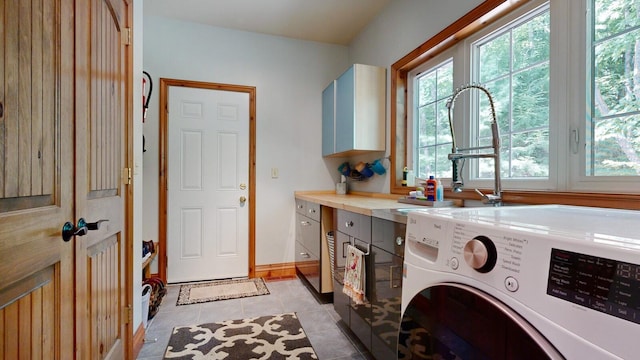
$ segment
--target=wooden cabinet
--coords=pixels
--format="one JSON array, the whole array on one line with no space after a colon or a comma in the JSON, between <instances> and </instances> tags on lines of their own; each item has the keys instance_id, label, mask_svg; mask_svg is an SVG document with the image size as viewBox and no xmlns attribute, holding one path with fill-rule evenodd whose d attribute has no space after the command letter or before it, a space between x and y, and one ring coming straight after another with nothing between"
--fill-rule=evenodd
<instances>
[{"instance_id":1,"label":"wooden cabinet","mask_svg":"<svg viewBox=\"0 0 640 360\"><path fill-rule=\"evenodd\" d=\"M386 75L385 68L360 64L354 64L324 90L322 100L323 110L322 123L322 132L323 156L348 156L373 151L385 151L386 109Z\"/></svg>"}]
</instances>

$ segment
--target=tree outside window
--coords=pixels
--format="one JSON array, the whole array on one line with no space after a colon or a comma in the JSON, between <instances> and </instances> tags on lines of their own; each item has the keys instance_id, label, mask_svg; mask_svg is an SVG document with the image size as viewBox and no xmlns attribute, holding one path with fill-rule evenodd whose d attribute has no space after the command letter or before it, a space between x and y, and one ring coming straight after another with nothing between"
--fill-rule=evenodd
<instances>
[{"instance_id":1,"label":"tree outside window","mask_svg":"<svg viewBox=\"0 0 640 360\"><path fill-rule=\"evenodd\" d=\"M533 13L473 44L475 69L474 79L488 88L494 98L494 103L501 136L501 178L545 178L549 176L549 85L550 23L548 6ZM475 136L478 146L486 146L491 145L492 138L490 125L491 121L490 107L487 98L480 96L478 103L478 120L475 126ZM478 178L493 178L494 166L492 160L481 159L475 175Z\"/></svg>"},{"instance_id":2,"label":"tree outside window","mask_svg":"<svg viewBox=\"0 0 640 360\"><path fill-rule=\"evenodd\" d=\"M418 178L425 179L432 175L438 178L451 176L451 163L447 157L451 151L452 143L451 132L449 127L446 102L453 92L453 60L449 59L417 76L415 80L415 99L416 109L414 113L415 155L414 159L415 173Z\"/></svg>"},{"instance_id":3,"label":"tree outside window","mask_svg":"<svg viewBox=\"0 0 640 360\"><path fill-rule=\"evenodd\" d=\"M589 67L591 83L587 98L591 106L587 119L586 176L640 176L640 55L640 0L591 0L591 21L589 25L591 54Z\"/></svg>"}]
</instances>

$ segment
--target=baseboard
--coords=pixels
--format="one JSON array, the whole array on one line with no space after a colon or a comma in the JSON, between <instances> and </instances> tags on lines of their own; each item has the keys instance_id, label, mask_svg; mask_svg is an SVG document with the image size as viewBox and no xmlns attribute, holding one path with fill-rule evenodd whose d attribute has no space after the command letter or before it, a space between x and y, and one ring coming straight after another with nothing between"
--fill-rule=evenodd
<instances>
[{"instance_id":1,"label":"baseboard","mask_svg":"<svg viewBox=\"0 0 640 360\"><path fill-rule=\"evenodd\" d=\"M134 334L133 339L133 358L136 359L144 344L145 334L145 329L142 323L140 325Z\"/></svg>"},{"instance_id":2,"label":"baseboard","mask_svg":"<svg viewBox=\"0 0 640 360\"><path fill-rule=\"evenodd\" d=\"M261 265L256 265L255 272L255 277L261 277L268 280L280 279L289 278L296 278L296 272L295 263L291 262L289 263L284 263Z\"/></svg>"}]
</instances>

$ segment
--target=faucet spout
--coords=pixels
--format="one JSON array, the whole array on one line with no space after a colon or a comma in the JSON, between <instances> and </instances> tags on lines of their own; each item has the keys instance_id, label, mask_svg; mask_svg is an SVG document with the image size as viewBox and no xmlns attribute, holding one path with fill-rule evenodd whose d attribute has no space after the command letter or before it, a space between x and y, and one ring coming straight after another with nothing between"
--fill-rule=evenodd
<instances>
[{"instance_id":1,"label":"faucet spout","mask_svg":"<svg viewBox=\"0 0 640 360\"><path fill-rule=\"evenodd\" d=\"M447 102L449 124L452 137L452 152L448 155L448 159L452 161L453 172L452 179L452 190L455 192L461 192L464 184L462 175L458 163L467 159L492 158L494 162L494 190L493 194L486 195L476 190L482 197L484 203L496 206L500 206L502 202L501 193L500 160L500 139L494 103L491 93L484 86L477 84L467 84L456 89L451 97ZM480 90L488 97L491 110L492 120L491 124L492 136L492 146L467 148L461 149L457 147L453 123L453 112L455 101L460 94L464 92L473 89ZM468 153L471 151L483 150L484 149L492 149L493 153Z\"/></svg>"}]
</instances>

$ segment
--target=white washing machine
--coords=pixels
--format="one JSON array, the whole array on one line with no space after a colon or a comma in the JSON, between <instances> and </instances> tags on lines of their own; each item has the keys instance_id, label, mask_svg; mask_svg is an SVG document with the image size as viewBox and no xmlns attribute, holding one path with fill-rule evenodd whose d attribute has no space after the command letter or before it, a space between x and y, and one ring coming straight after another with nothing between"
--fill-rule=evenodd
<instances>
[{"instance_id":1,"label":"white washing machine","mask_svg":"<svg viewBox=\"0 0 640 360\"><path fill-rule=\"evenodd\" d=\"M640 211L631 211L554 205L532 206L433 209L409 212L407 227L402 298L402 320L399 339L398 359L640 359Z\"/></svg>"}]
</instances>

